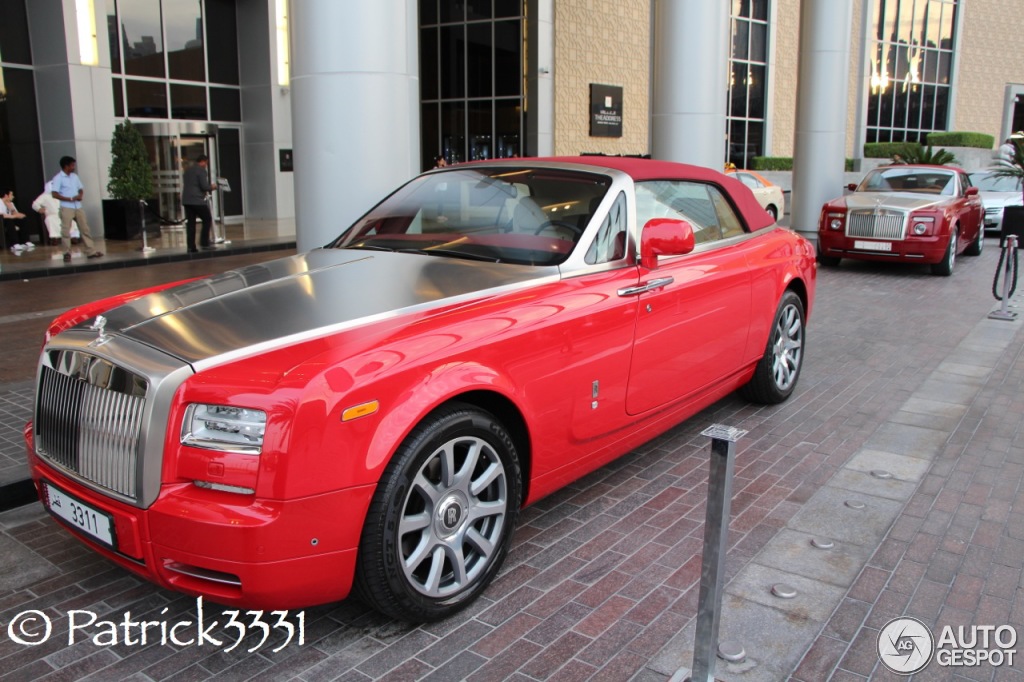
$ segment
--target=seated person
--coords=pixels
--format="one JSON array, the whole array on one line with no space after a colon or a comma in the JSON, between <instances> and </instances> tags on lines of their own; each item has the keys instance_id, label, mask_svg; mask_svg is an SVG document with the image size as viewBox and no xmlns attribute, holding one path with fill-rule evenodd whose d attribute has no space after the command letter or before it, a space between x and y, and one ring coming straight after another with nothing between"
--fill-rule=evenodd
<instances>
[{"instance_id":1,"label":"seated person","mask_svg":"<svg viewBox=\"0 0 1024 682\"><path fill-rule=\"evenodd\" d=\"M28 231L24 221L26 215L17 210L14 204L14 193L12 189L4 188L0 190L0 215L2 215L4 231L4 243L13 253L18 254L26 250L31 250L35 248L28 237Z\"/></svg>"}]
</instances>

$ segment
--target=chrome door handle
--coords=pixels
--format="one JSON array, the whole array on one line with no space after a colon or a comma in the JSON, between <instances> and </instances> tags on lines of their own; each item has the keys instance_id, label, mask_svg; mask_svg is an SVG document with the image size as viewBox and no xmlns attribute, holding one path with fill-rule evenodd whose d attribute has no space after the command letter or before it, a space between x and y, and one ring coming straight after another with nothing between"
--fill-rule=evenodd
<instances>
[{"instance_id":1,"label":"chrome door handle","mask_svg":"<svg viewBox=\"0 0 1024 682\"><path fill-rule=\"evenodd\" d=\"M622 297L635 295L661 288L673 283L674 277L665 277L653 279L648 282L642 283L637 286L624 288L617 290L617 294Z\"/></svg>"}]
</instances>

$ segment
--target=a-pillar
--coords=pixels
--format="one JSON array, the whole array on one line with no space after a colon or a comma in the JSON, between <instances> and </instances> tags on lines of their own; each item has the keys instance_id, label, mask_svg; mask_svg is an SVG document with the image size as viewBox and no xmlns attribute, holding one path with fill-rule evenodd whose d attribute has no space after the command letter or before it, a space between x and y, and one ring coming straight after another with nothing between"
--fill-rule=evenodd
<instances>
[{"instance_id":1,"label":"a-pillar","mask_svg":"<svg viewBox=\"0 0 1024 682\"><path fill-rule=\"evenodd\" d=\"M656 158L700 165L721 170L725 160L726 107L730 47L729 16L730 3L723 0L705 1L656 0L653 4L653 30L652 155Z\"/></svg>"},{"instance_id":2,"label":"a-pillar","mask_svg":"<svg viewBox=\"0 0 1024 682\"><path fill-rule=\"evenodd\" d=\"M817 221L823 204L842 193L845 164L846 130L850 65L850 45L852 30L852 0L801 0L800 40L793 180L791 227L809 238L816 240Z\"/></svg>"},{"instance_id":3,"label":"a-pillar","mask_svg":"<svg viewBox=\"0 0 1024 682\"><path fill-rule=\"evenodd\" d=\"M393 189L419 172L418 6L416 0L379 0L355 3L332 0L290 0L291 79L297 242L299 252L323 245Z\"/></svg>"}]
</instances>

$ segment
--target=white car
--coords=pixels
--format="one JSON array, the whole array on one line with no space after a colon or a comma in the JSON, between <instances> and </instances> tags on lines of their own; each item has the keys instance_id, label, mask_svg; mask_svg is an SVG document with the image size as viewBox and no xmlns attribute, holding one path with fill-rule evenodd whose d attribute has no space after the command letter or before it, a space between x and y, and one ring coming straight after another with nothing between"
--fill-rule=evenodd
<instances>
[{"instance_id":1,"label":"white car","mask_svg":"<svg viewBox=\"0 0 1024 682\"><path fill-rule=\"evenodd\" d=\"M781 187L771 182L756 172L738 169L728 169L725 173L739 180L751 190L760 204L774 221L784 214L785 204L783 191Z\"/></svg>"},{"instance_id":2,"label":"white car","mask_svg":"<svg viewBox=\"0 0 1024 682\"><path fill-rule=\"evenodd\" d=\"M971 183L979 189L984 209L984 230L998 232L1002 229L1003 208L1007 206L1018 206L1024 204L1024 193L1022 193L1022 182L1020 178L1004 177L996 176L993 171L978 171L970 174Z\"/></svg>"}]
</instances>

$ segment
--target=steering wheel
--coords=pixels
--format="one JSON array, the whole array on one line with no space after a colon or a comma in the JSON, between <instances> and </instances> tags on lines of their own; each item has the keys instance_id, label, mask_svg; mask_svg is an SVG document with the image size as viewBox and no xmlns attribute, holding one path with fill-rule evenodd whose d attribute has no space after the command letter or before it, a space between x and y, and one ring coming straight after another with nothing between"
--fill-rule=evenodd
<instances>
[{"instance_id":1,"label":"steering wheel","mask_svg":"<svg viewBox=\"0 0 1024 682\"><path fill-rule=\"evenodd\" d=\"M544 223L537 228L534 233L536 235L540 235L544 230L552 228L561 228L569 230L577 237L583 235L584 229L576 224L568 221L560 220L551 220Z\"/></svg>"}]
</instances>

